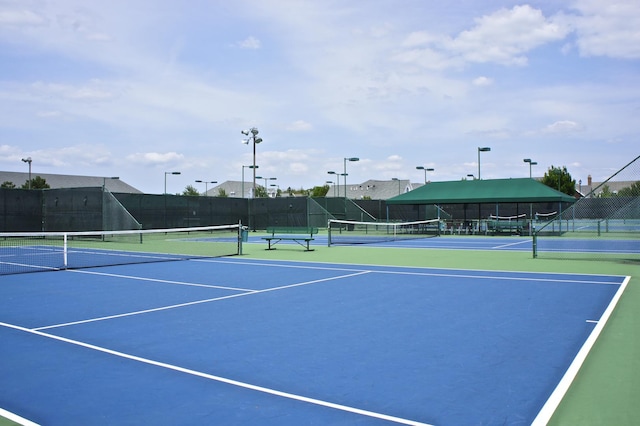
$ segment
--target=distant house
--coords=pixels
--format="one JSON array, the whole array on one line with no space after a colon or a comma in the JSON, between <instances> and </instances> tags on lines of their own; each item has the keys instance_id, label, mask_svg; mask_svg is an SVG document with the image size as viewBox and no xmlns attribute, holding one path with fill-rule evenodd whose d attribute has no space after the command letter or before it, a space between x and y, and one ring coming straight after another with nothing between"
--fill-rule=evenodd
<instances>
[{"instance_id":1,"label":"distant house","mask_svg":"<svg viewBox=\"0 0 640 426\"><path fill-rule=\"evenodd\" d=\"M371 179L359 184L351 184L347 183L346 190L346 196L350 199L361 199L384 200L391 198L410 191L424 185L409 182L410 180L403 179L381 180L375 180ZM331 185L326 197L338 197L343 198L345 195L345 184L340 185Z\"/></svg>"},{"instance_id":2,"label":"distant house","mask_svg":"<svg viewBox=\"0 0 640 426\"><path fill-rule=\"evenodd\" d=\"M112 192L121 193L143 193L141 191L123 181L118 178L109 177L89 176L66 175L39 173L32 173L31 178L38 176L45 180L51 189L70 188L99 187L104 187ZM0 184L7 182L11 182L18 188L22 187L29 179L29 173L23 172L10 172L0 171Z\"/></svg>"},{"instance_id":3,"label":"distant house","mask_svg":"<svg viewBox=\"0 0 640 426\"><path fill-rule=\"evenodd\" d=\"M214 197L220 196L220 191L224 191L227 196L233 198L252 198L253 190L253 180L248 180L244 182L240 181L226 181L214 187L207 190L206 195ZM274 198L277 190L273 188L267 188L267 192L270 198ZM256 183L256 188L264 189L264 186Z\"/></svg>"},{"instance_id":4,"label":"distant house","mask_svg":"<svg viewBox=\"0 0 640 426\"><path fill-rule=\"evenodd\" d=\"M590 174L586 183L581 181L576 182L576 190L580 195L580 197L598 197L603 191L605 185L607 186L609 190L612 194L616 194L622 189L627 188L633 185L637 181L610 181L605 184L603 182L597 182L593 181Z\"/></svg>"}]
</instances>

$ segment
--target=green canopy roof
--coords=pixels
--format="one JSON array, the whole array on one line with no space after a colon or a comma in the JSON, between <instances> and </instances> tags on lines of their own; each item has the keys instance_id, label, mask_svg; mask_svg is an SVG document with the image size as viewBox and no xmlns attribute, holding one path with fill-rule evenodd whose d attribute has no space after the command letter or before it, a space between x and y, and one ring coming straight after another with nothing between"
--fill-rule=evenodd
<instances>
[{"instance_id":1,"label":"green canopy roof","mask_svg":"<svg viewBox=\"0 0 640 426\"><path fill-rule=\"evenodd\" d=\"M443 182L434 182L426 184L414 190L387 200L387 204L449 204L472 203L514 203L547 202L574 202L575 198L553 189L531 178L517 178L515 179L476 180L466 180Z\"/></svg>"}]
</instances>

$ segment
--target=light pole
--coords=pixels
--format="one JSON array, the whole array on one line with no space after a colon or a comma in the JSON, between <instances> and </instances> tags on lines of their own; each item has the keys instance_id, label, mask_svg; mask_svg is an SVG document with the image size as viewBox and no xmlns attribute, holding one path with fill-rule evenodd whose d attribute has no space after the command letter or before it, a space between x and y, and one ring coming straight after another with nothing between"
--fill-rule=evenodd
<instances>
[{"instance_id":1,"label":"light pole","mask_svg":"<svg viewBox=\"0 0 640 426\"><path fill-rule=\"evenodd\" d=\"M419 170L424 170L424 182L426 185L427 181L427 172L429 171L433 171L436 169L432 168L427 168L423 166L416 166L416 169Z\"/></svg>"},{"instance_id":2,"label":"light pole","mask_svg":"<svg viewBox=\"0 0 640 426\"><path fill-rule=\"evenodd\" d=\"M242 198L245 198L244 183L245 182L244 175L244 170L245 168L256 169L260 167L258 166L252 166L254 165L244 166L243 164L242 169Z\"/></svg>"},{"instance_id":3,"label":"light pole","mask_svg":"<svg viewBox=\"0 0 640 426\"><path fill-rule=\"evenodd\" d=\"M277 180L277 178L273 177L268 178L260 177L256 177L256 179L264 179L265 183L264 185L265 191L265 192L268 198L268 185L267 181L272 180Z\"/></svg>"},{"instance_id":4,"label":"light pole","mask_svg":"<svg viewBox=\"0 0 640 426\"><path fill-rule=\"evenodd\" d=\"M208 188L208 184L210 183L214 184L218 182L216 181L211 181L195 180L196 183L204 183L205 185L205 196L207 196Z\"/></svg>"},{"instance_id":5,"label":"light pole","mask_svg":"<svg viewBox=\"0 0 640 426\"><path fill-rule=\"evenodd\" d=\"M106 181L107 179L112 180L116 180L120 178L118 177L103 177L103 181L102 190L104 193L106 190Z\"/></svg>"},{"instance_id":6,"label":"light pole","mask_svg":"<svg viewBox=\"0 0 640 426\"><path fill-rule=\"evenodd\" d=\"M352 158L344 158L344 186L345 192L344 196L346 200L347 196L347 171L346 167L347 161L351 162L355 162L359 161L359 158L355 157L350 157Z\"/></svg>"},{"instance_id":7,"label":"light pole","mask_svg":"<svg viewBox=\"0 0 640 426\"><path fill-rule=\"evenodd\" d=\"M277 198L277 196L280 191L279 185L275 184L270 184L270 187L273 187L275 190L274 194L274 198Z\"/></svg>"},{"instance_id":8,"label":"light pole","mask_svg":"<svg viewBox=\"0 0 640 426\"><path fill-rule=\"evenodd\" d=\"M31 189L31 171L32 159L31 157L27 157L22 159L23 162L28 163L28 168L29 172L28 177L28 189Z\"/></svg>"},{"instance_id":9,"label":"light pole","mask_svg":"<svg viewBox=\"0 0 640 426\"><path fill-rule=\"evenodd\" d=\"M182 173L178 171L173 171L175 172L164 172L164 194L167 194L167 175L171 174L172 175L179 175Z\"/></svg>"},{"instance_id":10,"label":"light pole","mask_svg":"<svg viewBox=\"0 0 640 426\"><path fill-rule=\"evenodd\" d=\"M337 196L339 196L339 176L337 176L338 174L334 171L328 171L327 173L330 175L336 175L336 187L335 185L334 188L334 197ZM337 186L338 192L338 193L336 196L336 188ZM331 182L332 184L334 183L332 182Z\"/></svg>"},{"instance_id":11,"label":"light pole","mask_svg":"<svg viewBox=\"0 0 640 426\"><path fill-rule=\"evenodd\" d=\"M242 142L245 144L253 143L253 197L255 197L256 185L256 144L262 143L262 138L256 137L259 132L257 128L253 127L249 129L241 131L242 134L249 137L247 139L243 139Z\"/></svg>"},{"instance_id":12,"label":"light pole","mask_svg":"<svg viewBox=\"0 0 640 426\"><path fill-rule=\"evenodd\" d=\"M533 161L529 158L525 159L524 158L523 162L528 163L529 163L530 177L531 179L532 177L532 165L537 165L538 163L534 161Z\"/></svg>"},{"instance_id":13,"label":"light pole","mask_svg":"<svg viewBox=\"0 0 640 426\"><path fill-rule=\"evenodd\" d=\"M468 177L472 178L472 180L475 180L475 176L472 174L467 174L467 178Z\"/></svg>"},{"instance_id":14,"label":"light pole","mask_svg":"<svg viewBox=\"0 0 640 426\"><path fill-rule=\"evenodd\" d=\"M491 148L489 147L478 147L478 180L482 179L481 178L480 158L480 153L483 152L487 152L491 151Z\"/></svg>"}]
</instances>

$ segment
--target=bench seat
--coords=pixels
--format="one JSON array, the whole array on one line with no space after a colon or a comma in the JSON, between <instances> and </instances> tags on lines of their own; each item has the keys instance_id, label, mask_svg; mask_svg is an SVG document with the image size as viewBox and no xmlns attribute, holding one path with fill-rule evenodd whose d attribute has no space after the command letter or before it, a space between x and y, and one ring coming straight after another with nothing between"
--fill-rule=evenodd
<instances>
[{"instance_id":1,"label":"bench seat","mask_svg":"<svg viewBox=\"0 0 640 426\"><path fill-rule=\"evenodd\" d=\"M278 242L283 241L293 241L305 248L305 251L314 251L310 247L310 242L314 240L314 235L318 233L318 228L310 227L267 227L267 233L271 235L261 238L268 242L268 246L267 250L273 250Z\"/></svg>"},{"instance_id":2,"label":"bench seat","mask_svg":"<svg viewBox=\"0 0 640 426\"><path fill-rule=\"evenodd\" d=\"M521 235L523 230L527 227L527 220L489 220L487 223L487 228L489 232L494 234L506 232L511 233L515 233Z\"/></svg>"}]
</instances>

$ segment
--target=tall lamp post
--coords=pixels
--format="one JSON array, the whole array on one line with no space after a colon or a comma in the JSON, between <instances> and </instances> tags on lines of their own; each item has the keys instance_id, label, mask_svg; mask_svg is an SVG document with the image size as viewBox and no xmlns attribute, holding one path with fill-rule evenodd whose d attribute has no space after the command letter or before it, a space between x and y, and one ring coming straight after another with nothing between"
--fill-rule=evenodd
<instances>
[{"instance_id":1,"label":"tall lamp post","mask_svg":"<svg viewBox=\"0 0 640 426\"><path fill-rule=\"evenodd\" d=\"M31 171L32 159L31 157L27 157L22 159L23 162L28 163L28 168L29 172L28 179L28 189L31 189Z\"/></svg>"},{"instance_id":2,"label":"tall lamp post","mask_svg":"<svg viewBox=\"0 0 640 426\"><path fill-rule=\"evenodd\" d=\"M480 158L480 153L483 152L487 152L491 151L491 148L489 147L478 147L478 180L482 179L481 178Z\"/></svg>"},{"instance_id":3,"label":"tall lamp post","mask_svg":"<svg viewBox=\"0 0 640 426\"><path fill-rule=\"evenodd\" d=\"M240 131L242 134L249 137L247 139L243 139L242 142L248 145L251 141L253 145L253 197L255 197L256 185L256 145L262 142L262 138L257 137L259 132L257 128L253 127L249 129Z\"/></svg>"},{"instance_id":4,"label":"tall lamp post","mask_svg":"<svg viewBox=\"0 0 640 426\"><path fill-rule=\"evenodd\" d=\"M164 172L164 194L167 194L167 175L171 174L172 175L179 175L182 173L178 171L173 171L175 172Z\"/></svg>"},{"instance_id":5,"label":"tall lamp post","mask_svg":"<svg viewBox=\"0 0 640 426\"><path fill-rule=\"evenodd\" d=\"M205 196L207 196L208 188L208 184L210 183L214 184L218 182L216 181L211 181L195 180L196 183L204 183L205 185Z\"/></svg>"},{"instance_id":6,"label":"tall lamp post","mask_svg":"<svg viewBox=\"0 0 640 426\"><path fill-rule=\"evenodd\" d=\"M533 161L529 158L525 159L524 158L523 162L528 163L529 163L529 166L530 176L528 177L532 178L532 166L538 164L537 162Z\"/></svg>"},{"instance_id":7,"label":"tall lamp post","mask_svg":"<svg viewBox=\"0 0 640 426\"><path fill-rule=\"evenodd\" d=\"M344 178L344 187L345 191L344 196L346 200L347 197L347 169L346 167L347 161L351 162L355 162L359 161L359 158L355 157L350 157L352 158L344 158L344 174L343 172ZM346 204L345 207L346 209Z\"/></svg>"},{"instance_id":8,"label":"tall lamp post","mask_svg":"<svg viewBox=\"0 0 640 426\"><path fill-rule=\"evenodd\" d=\"M339 174L334 171L328 171L327 173L330 175L336 175L336 185L334 188L334 197L337 196L339 196L339 176L337 176ZM338 193L336 196L336 188L337 186L338 192ZM333 182L331 180L331 182L333 186Z\"/></svg>"},{"instance_id":9,"label":"tall lamp post","mask_svg":"<svg viewBox=\"0 0 640 426\"><path fill-rule=\"evenodd\" d=\"M432 168L427 168L423 166L416 166L416 169L419 170L424 170L424 182L426 185L427 181L427 172L429 171L433 171L436 169Z\"/></svg>"},{"instance_id":10,"label":"tall lamp post","mask_svg":"<svg viewBox=\"0 0 640 426\"><path fill-rule=\"evenodd\" d=\"M264 182L265 193L267 196L268 198L268 183L266 183L270 180L277 180L277 178L273 177L267 178L260 176L256 176L256 179L263 179L265 183Z\"/></svg>"}]
</instances>

